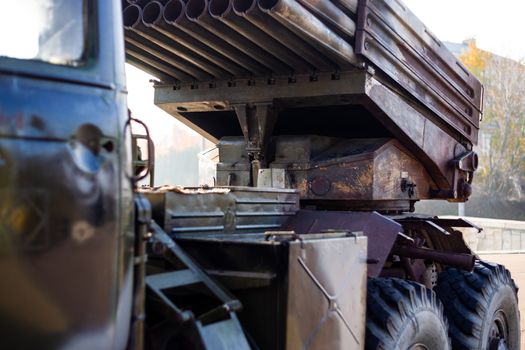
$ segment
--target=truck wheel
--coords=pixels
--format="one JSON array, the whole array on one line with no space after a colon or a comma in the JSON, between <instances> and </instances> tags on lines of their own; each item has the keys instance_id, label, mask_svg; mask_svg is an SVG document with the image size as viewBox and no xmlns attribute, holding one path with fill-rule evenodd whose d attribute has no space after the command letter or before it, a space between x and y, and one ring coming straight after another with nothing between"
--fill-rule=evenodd
<instances>
[{"instance_id":1,"label":"truck wheel","mask_svg":"<svg viewBox=\"0 0 525 350\"><path fill-rule=\"evenodd\" d=\"M365 349L403 350L421 350L425 349L430 350L436 349L449 350L450 346L447 324L445 320L441 303L433 291L420 284L396 278L379 278L368 280L366 333Z\"/></svg>"},{"instance_id":2,"label":"truck wheel","mask_svg":"<svg viewBox=\"0 0 525 350\"><path fill-rule=\"evenodd\" d=\"M472 273L454 268L449 268L440 274L435 290L445 307L445 312L450 323L449 332L454 349L486 349L490 350L511 349L520 349L520 334L519 313L517 297L517 288L509 272L504 266L477 261Z\"/></svg>"}]
</instances>

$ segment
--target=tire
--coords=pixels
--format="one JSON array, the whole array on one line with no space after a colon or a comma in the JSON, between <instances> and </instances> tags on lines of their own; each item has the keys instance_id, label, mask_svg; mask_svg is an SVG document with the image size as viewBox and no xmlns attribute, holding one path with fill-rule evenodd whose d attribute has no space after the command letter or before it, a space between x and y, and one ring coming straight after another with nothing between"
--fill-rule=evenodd
<instances>
[{"instance_id":1,"label":"tire","mask_svg":"<svg viewBox=\"0 0 525 350\"><path fill-rule=\"evenodd\" d=\"M370 279L368 283L366 332L365 349L404 350L411 349L450 350L450 342L448 336L448 329L441 303L433 291L420 284L396 278L379 278Z\"/></svg>"},{"instance_id":2,"label":"tire","mask_svg":"<svg viewBox=\"0 0 525 350\"><path fill-rule=\"evenodd\" d=\"M517 293L517 287L511 277L509 272L504 266L477 261L472 273L454 268L449 268L440 274L435 290L445 307L445 312L449 322L449 333L454 349L520 349L520 326Z\"/></svg>"}]
</instances>

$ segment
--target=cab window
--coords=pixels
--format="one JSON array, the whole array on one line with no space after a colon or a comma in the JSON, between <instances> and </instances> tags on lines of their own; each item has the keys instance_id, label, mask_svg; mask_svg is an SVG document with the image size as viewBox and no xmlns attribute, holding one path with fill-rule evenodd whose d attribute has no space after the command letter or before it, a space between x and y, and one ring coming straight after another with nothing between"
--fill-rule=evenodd
<instances>
[{"instance_id":1,"label":"cab window","mask_svg":"<svg viewBox=\"0 0 525 350\"><path fill-rule=\"evenodd\" d=\"M5 3L0 14L0 57L7 57L19 59L38 60L55 64L76 66L82 63L85 50L85 0L18 0Z\"/></svg>"}]
</instances>

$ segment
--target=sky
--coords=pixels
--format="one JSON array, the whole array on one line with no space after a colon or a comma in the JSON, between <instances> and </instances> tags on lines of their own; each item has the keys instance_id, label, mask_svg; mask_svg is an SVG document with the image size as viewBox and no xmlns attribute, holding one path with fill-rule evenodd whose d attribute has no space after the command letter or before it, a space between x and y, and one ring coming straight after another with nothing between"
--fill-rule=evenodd
<instances>
[{"instance_id":1,"label":"sky","mask_svg":"<svg viewBox=\"0 0 525 350\"><path fill-rule=\"evenodd\" d=\"M404 2L438 38L444 41L460 42L469 38L476 38L477 46L484 50L490 51L499 55L519 60L525 59L525 22L524 18L525 10L525 0L519 0L422 0L404 0Z\"/></svg>"}]
</instances>

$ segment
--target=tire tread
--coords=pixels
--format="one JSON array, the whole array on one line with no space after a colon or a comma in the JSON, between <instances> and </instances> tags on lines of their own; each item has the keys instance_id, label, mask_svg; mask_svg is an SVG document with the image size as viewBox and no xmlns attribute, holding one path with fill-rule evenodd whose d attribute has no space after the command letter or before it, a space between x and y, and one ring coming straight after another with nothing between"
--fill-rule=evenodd
<instances>
[{"instance_id":1,"label":"tire tread","mask_svg":"<svg viewBox=\"0 0 525 350\"><path fill-rule=\"evenodd\" d=\"M449 323L449 333L454 349L477 349L481 346L480 342L483 326L485 312L489 308L492 296L502 284L509 285L516 294L518 289L508 270L504 266L480 261L476 261L473 272L469 272L455 268L448 268L439 275L438 282L435 290L444 307Z\"/></svg>"},{"instance_id":2,"label":"tire tread","mask_svg":"<svg viewBox=\"0 0 525 350\"><path fill-rule=\"evenodd\" d=\"M366 337L365 349L395 349L398 336L404 327L416 313L422 310L430 310L438 316L442 321L446 331L447 324L442 304L433 291L420 284L413 282L395 278L375 278L368 281L367 306Z\"/></svg>"}]
</instances>

